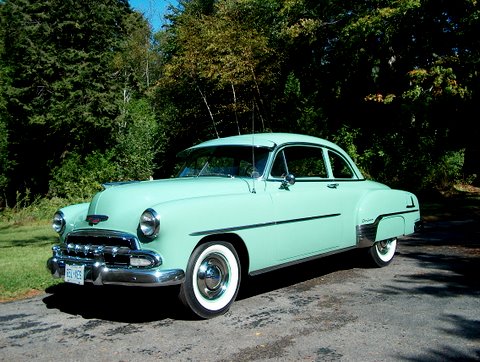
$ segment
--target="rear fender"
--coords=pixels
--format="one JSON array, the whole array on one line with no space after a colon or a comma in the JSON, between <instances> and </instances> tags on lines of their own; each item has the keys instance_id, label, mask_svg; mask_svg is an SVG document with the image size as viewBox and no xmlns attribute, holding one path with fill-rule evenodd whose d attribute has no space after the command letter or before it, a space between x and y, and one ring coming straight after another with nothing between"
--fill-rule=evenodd
<instances>
[{"instance_id":1,"label":"rear fender","mask_svg":"<svg viewBox=\"0 0 480 362\"><path fill-rule=\"evenodd\" d=\"M415 231L415 225L420 219L419 203L415 195L406 191L396 190L376 190L367 194L361 201L358 208L357 227L357 247L364 247L372 246L377 241L388 239L410 234Z\"/></svg>"}]
</instances>

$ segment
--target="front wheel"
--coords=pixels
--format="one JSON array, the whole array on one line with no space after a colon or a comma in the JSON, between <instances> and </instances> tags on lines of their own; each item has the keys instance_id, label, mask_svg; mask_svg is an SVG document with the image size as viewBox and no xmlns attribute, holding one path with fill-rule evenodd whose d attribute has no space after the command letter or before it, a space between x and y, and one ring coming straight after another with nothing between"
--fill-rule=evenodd
<instances>
[{"instance_id":1,"label":"front wheel","mask_svg":"<svg viewBox=\"0 0 480 362\"><path fill-rule=\"evenodd\" d=\"M391 263L394 257L396 251L397 243L397 238L392 238L377 242L367 250L373 265L377 267L382 267L386 266Z\"/></svg>"},{"instance_id":2,"label":"front wheel","mask_svg":"<svg viewBox=\"0 0 480 362\"><path fill-rule=\"evenodd\" d=\"M208 242L197 247L192 254L189 260L186 272L186 277L184 282L181 286L179 296L181 301L196 315L202 318L211 318L222 314L226 312L234 301L238 293L241 279L241 274L239 258L235 249L230 243L224 242Z\"/></svg>"}]
</instances>

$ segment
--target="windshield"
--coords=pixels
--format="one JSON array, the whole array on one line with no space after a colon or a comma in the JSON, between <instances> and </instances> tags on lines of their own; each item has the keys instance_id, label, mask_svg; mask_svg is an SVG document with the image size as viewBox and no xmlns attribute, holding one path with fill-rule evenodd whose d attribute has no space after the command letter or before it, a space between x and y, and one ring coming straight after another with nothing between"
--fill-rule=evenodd
<instances>
[{"instance_id":1,"label":"windshield","mask_svg":"<svg viewBox=\"0 0 480 362\"><path fill-rule=\"evenodd\" d=\"M207 147L195 149L189 151L177 177L195 177L206 176L247 177L258 178L263 174L269 153L269 149L264 147L240 146L218 146L214 147Z\"/></svg>"}]
</instances>

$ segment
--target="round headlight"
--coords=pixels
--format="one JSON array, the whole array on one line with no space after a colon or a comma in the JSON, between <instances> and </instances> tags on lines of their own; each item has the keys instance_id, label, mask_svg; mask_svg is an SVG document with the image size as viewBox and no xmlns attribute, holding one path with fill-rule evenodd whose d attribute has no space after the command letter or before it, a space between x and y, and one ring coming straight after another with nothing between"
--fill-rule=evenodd
<instances>
[{"instance_id":1,"label":"round headlight","mask_svg":"<svg viewBox=\"0 0 480 362\"><path fill-rule=\"evenodd\" d=\"M143 212L140 218L139 225L140 229L144 236L151 238L153 238L159 233L160 223L159 216L154 210L149 208Z\"/></svg>"},{"instance_id":2,"label":"round headlight","mask_svg":"<svg viewBox=\"0 0 480 362\"><path fill-rule=\"evenodd\" d=\"M54 215L52 221L52 227L54 231L60 234L62 234L65 228L66 223L65 220L64 215L61 211L57 211Z\"/></svg>"}]
</instances>

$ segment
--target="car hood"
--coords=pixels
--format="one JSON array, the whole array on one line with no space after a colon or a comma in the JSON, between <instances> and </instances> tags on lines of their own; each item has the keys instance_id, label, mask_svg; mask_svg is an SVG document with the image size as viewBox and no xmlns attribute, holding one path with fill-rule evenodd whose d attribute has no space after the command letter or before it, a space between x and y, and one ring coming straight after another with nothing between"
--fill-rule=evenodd
<instances>
[{"instance_id":1,"label":"car hood","mask_svg":"<svg viewBox=\"0 0 480 362\"><path fill-rule=\"evenodd\" d=\"M217 177L197 177L193 178L179 178L160 180L113 184L107 185L106 189L96 194L89 206L88 215L108 215L109 221L102 223L102 227L117 227L120 225L111 225L111 221L120 223L132 220L137 224L138 218L145 209L164 203L171 201L215 195L222 195L248 193L251 192L251 179Z\"/></svg>"}]
</instances>

